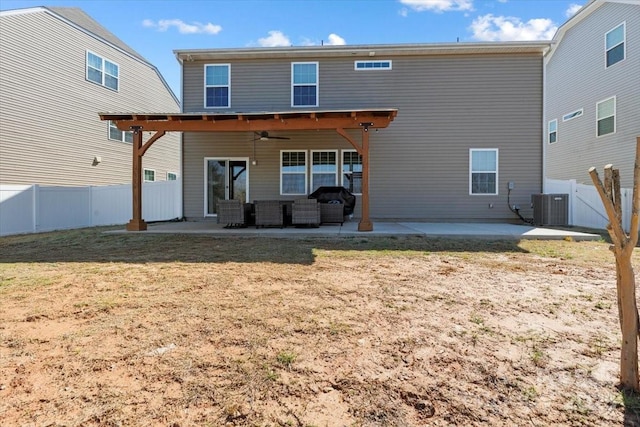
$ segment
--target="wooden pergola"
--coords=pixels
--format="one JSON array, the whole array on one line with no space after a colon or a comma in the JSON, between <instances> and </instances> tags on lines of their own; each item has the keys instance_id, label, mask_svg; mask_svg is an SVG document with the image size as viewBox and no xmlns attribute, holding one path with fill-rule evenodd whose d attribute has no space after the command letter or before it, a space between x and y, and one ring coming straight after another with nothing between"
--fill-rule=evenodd
<instances>
[{"instance_id":1,"label":"wooden pergola","mask_svg":"<svg viewBox=\"0 0 640 427\"><path fill-rule=\"evenodd\" d=\"M142 217L142 158L148 149L167 132L250 132L273 131L334 130L351 144L362 157L362 217L358 227L358 231L373 231L373 225L369 216L369 130L387 127L397 114L397 109L381 109L335 110L273 112L223 113L99 113L101 120L114 122L121 131L133 131L132 172L133 216L125 228L130 231L142 231L148 228ZM345 130L350 129L361 129L361 142L357 141ZM147 141L143 143L143 132L156 132Z\"/></svg>"}]
</instances>

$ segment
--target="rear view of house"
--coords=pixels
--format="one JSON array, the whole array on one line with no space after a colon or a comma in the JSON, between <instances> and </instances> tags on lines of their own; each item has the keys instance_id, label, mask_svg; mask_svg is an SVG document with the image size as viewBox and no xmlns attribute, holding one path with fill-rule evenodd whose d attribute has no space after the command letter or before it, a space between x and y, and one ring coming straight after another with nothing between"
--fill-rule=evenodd
<instances>
[{"instance_id":1,"label":"rear view of house","mask_svg":"<svg viewBox=\"0 0 640 427\"><path fill-rule=\"evenodd\" d=\"M179 111L179 103L156 68L140 55L79 9L38 7L0 12L0 184L101 185L131 182L131 132L118 130L112 123L100 121L98 111ZM176 179L180 173L179 134L169 134L147 152L143 174L146 181Z\"/></svg>"}]
</instances>

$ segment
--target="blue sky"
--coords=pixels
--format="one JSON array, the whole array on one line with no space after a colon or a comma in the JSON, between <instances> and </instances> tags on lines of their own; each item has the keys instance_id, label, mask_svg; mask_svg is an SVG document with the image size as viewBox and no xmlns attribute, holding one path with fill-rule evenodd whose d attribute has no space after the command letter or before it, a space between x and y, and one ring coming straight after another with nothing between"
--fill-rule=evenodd
<instances>
[{"instance_id":1,"label":"blue sky","mask_svg":"<svg viewBox=\"0 0 640 427\"><path fill-rule=\"evenodd\" d=\"M1 0L0 5L1 10L40 6L58 6L79 7L151 62L156 65L174 91L179 96L180 69L172 50L178 49L227 48L271 46L293 46L329 44L378 44L532 40L550 39L559 27L588 0L269 0L131 0L127 1L107 0Z\"/></svg>"}]
</instances>

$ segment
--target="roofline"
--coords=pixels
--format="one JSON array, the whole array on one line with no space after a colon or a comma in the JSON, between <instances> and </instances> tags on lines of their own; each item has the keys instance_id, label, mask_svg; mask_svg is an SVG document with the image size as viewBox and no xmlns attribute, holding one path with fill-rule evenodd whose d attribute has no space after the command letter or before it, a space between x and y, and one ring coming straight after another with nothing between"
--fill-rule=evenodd
<instances>
[{"instance_id":1,"label":"roofline","mask_svg":"<svg viewBox=\"0 0 640 427\"><path fill-rule=\"evenodd\" d=\"M547 64L552 57L567 31L572 28L606 3L613 3L634 5L638 6L638 0L589 0L582 8L562 25L558 29L553 37L550 50L546 54L545 60Z\"/></svg>"},{"instance_id":2,"label":"roofline","mask_svg":"<svg viewBox=\"0 0 640 427\"><path fill-rule=\"evenodd\" d=\"M180 101L166 81L155 65L141 58L135 56L105 39L57 13L49 8L41 6L33 7L0 11L0 16L8 16L32 13L37 13L41 12L49 14L82 32L105 44L130 58L151 68L157 75L160 79L162 83L169 92L179 108L180 106ZM108 32L109 30L105 27Z\"/></svg>"},{"instance_id":3,"label":"roofline","mask_svg":"<svg viewBox=\"0 0 640 427\"><path fill-rule=\"evenodd\" d=\"M247 59L270 58L333 57L364 57L387 56L474 54L480 50L484 53L538 53L543 54L550 46L550 41L516 41L512 42L489 42L453 43L366 45L314 46L264 48L260 47L241 48L201 49L179 49L173 51L178 61L215 58L216 59Z\"/></svg>"}]
</instances>

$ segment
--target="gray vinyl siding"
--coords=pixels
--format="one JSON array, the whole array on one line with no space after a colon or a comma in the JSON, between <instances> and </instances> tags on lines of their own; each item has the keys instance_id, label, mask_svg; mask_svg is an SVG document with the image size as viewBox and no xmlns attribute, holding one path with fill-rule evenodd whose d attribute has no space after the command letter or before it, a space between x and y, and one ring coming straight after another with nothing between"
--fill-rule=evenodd
<instances>
[{"instance_id":1,"label":"gray vinyl siding","mask_svg":"<svg viewBox=\"0 0 640 427\"><path fill-rule=\"evenodd\" d=\"M546 78L546 113L545 122L558 118L558 142L546 145L547 177L555 179L574 179L579 183L592 184L587 170L594 165L601 173L606 163L620 169L622 186L630 189L633 185L633 166L636 138L640 133L640 5L606 3L574 26L568 29L547 65ZM626 55L623 61L605 69L605 33L626 21ZM596 137L596 104L612 96L616 96L616 132L602 137ZM562 115L584 107L583 116L566 122L562 122Z\"/></svg>"},{"instance_id":2,"label":"gray vinyl siding","mask_svg":"<svg viewBox=\"0 0 640 427\"><path fill-rule=\"evenodd\" d=\"M516 182L510 202L521 207L525 216L531 216L529 196L542 190L542 55L509 54L505 55L486 54L482 55L403 56L379 58L393 60L393 71L354 71L354 60L368 58L304 58L319 63L319 109L398 108L398 115L388 128L370 133L371 141L370 196L372 217L376 219L457 220L519 220L507 207L507 181ZM291 111L291 63L295 58L224 61L219 63L231 63L232 98L230 111ZM217 133L184 133L184 207L187 218L202 217L204 210L204 157L251 157L251 134ZM350 149L350 145L333 131L285 133L291 141L256 141L258 166L250 166L250 199L287 198L279 195L279 154L281 149ZM469 195L469 148L499 148L499 195ZM194 61L183 64L184 112L204 112L203 71L205 62ZM355 139L360 142L360 131L355 131Z\"/></svg>"},{"instance_id":3,"label":"gray vinyl siding","mask_svg":"<svg viewBox=\"0 0 640 427\"><path fill-rule=\"evenodd\" d=\"M0 117L0 184L88 185L131 183L131 144L108 139L108 123L99 119L98 112L112 112L134 111L138 112L179 111L179 106L153 67L118 50L49 13L39 12L1 16L0 21L0 100L2 113ZM159 139L144 156L143 167L156 170L156 180L165 180L167 171L180 174L180 135L175 133ZM119 65L119 91L114 91L86 80L85 73L87 49ZM101 157L102 162L95 166L91 165L95 156Z\"/></svg>"}]
</instances>

